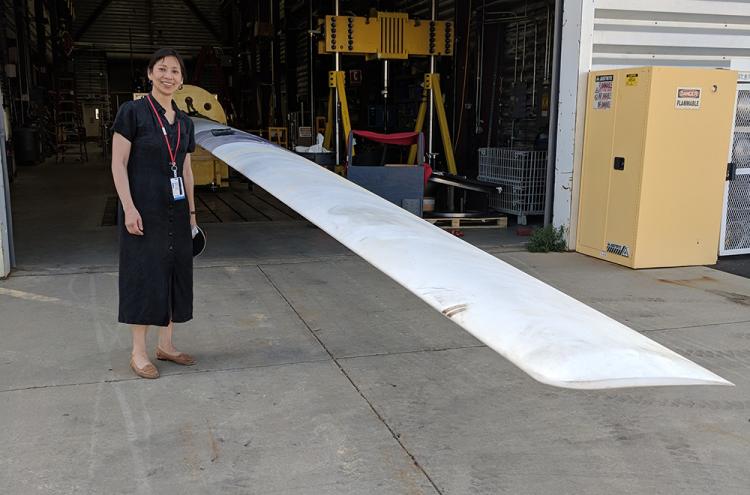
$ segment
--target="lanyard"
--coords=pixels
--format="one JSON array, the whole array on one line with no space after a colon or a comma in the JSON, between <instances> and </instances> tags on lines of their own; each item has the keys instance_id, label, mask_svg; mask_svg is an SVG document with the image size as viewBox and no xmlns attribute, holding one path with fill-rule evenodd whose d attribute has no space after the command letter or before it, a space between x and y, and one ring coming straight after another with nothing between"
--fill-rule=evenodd
<instances>
[{"instance_id":1,"label":"lanyard","mask_svg":"<svg viewBox=\"0 0 750 495\"><path fill-rule=\"evenodd\" d=\"M170 159L170 166L174 177L177 177L176 155L179 148L180 140L180 120L177 121L177 138L174 153L168 139L167 133L163 122L152 101L150 95L146 95L152 109L160 125L167 147Z\"/></svg>"}]
</instances>

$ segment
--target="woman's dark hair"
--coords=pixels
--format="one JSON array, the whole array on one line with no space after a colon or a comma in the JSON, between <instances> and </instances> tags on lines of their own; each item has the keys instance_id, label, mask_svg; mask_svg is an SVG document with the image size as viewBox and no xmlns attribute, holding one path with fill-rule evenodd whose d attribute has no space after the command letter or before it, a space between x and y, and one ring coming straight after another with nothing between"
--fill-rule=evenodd
<instances>
[{"instance_id":1,"label":"woman's dark hair","mask_svg":"<svg viewBox=\"0 0 750 495\"><path fill-rule=\"evenodd\" d=\"M154 52L149 61L148 66L148 71L152 73L154 67L157 62L165 58L170 56L174 57L178 60L181 70L181 74L184 82L186 78L186 72L184 63L183 59L179 53L175 50L171 48L162 48Z\"/></svg>"}]
</instances>

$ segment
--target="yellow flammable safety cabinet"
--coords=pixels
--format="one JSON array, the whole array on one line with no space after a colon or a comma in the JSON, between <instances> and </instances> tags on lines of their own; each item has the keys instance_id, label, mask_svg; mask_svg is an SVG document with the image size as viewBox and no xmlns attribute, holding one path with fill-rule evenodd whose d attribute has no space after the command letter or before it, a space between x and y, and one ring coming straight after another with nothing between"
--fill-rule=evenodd
<instances>
[{"instance_id":1,"label":"yellow flammable safety cabinet","mask_svg":"<svg viewBox=\"0 0 750 495\"><path fill-rule=\"evenodd\" d=\"M720 231L723 195L736 91L737 73L729 70L655 67L594 71L589 76L576 251L633 268L647 268L712 264L716 262Z\"/></svg>"}]
</instances>

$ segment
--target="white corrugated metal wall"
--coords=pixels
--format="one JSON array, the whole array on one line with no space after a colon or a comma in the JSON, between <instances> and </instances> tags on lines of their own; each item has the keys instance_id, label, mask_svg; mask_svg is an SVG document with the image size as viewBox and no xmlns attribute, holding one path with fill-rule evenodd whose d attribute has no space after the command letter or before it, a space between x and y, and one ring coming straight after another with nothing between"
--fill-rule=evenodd
<instances>
[{"instance_id":1,"label":"white corrugated metal wall","mask_svg":"<svg viewBox=\"0 0 750 495\"><path fill-rule=\"evenodd\" d=\"M178 0L163 0L156 2L149 0L112 0L83 34L76 40L81 46L91 45L95 48L106 52L111 56L116 53L129 54L131 50L137 54L142 53L149 54L159 47L168 46L176 49L184 56L197 54L202 46L215 46L220 42L201 23L185 2ZM212 0L193 0L193 3L217 32L222 28L221 12L217 2ZM99 7L101 2L94 0L80 0L76 2L78 12L74 24L74 32L77 32Z\"/></svg>"},{"instance_id":2,"label":"white corrugated metal wall","mask_svg":"<svg viewBox=\"0 0 750 495\"><path fill-rule=\"evenodd\" d=\"M564 5L561 53L560 96L558 116L556 170L555 177L553 222L569 228L569 246L575 245L578 199L578 181L581 163L585 111L586 75L591 69L649 65L658 66L729 67L732 59L750 57L750 1L744 0L566 0Z\"/></svg>"},{"instance_id":3,"label":"white corrugated metal wall","mask_svg":"<svg viewBox=\"0 0 750 495\"><path fill-rule=\"evenodd\" d=\"M729 67L730 59L736 57L750 57L750 3L746 0L739 1L695 0L596 0L594 19L592 69L626 66L658 65L706 67Z\"/></svg>"}]
</instances>

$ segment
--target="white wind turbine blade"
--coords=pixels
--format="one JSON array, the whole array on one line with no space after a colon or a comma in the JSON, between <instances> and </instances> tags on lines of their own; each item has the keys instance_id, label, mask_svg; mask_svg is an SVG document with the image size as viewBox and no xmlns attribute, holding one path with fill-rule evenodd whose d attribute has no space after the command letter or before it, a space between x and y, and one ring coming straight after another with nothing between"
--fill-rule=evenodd
<instances>
[{"instance_id":1,"label":"white wind turbine blade","mask_svg":"<svg viewBox=\"0 0 750 495\"><path fill-rule=\"evenodd\" d=\"M337 175L295 154L255 136L202 119L194 119L197 143L263 188L540 382L565 388L588 389L646 386L711 384L732 385L728 381L586 305Z\"/></svg>"}]
</instances>

